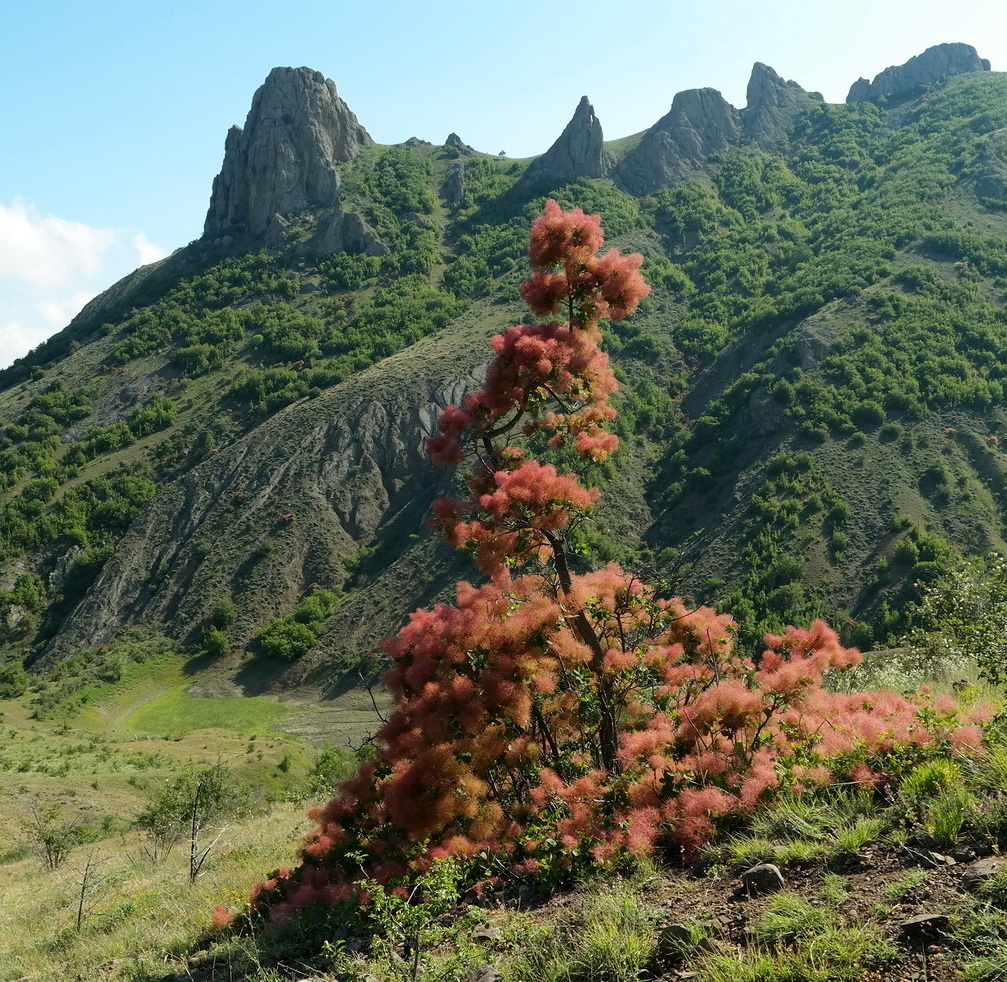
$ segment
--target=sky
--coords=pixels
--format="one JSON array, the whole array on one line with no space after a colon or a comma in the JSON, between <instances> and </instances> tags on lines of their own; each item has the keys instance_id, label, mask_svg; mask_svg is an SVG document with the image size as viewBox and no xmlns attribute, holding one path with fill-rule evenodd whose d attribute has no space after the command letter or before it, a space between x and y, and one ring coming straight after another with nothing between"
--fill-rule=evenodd
<instances>
[{"instance_id":1,"label":"sky","mask_svg":"<svg viewBox=\"0 0 1007 982\"><path fill-rule=\"evenodd\" d=\"M0 368L66 326L84 303L141 264L151 262L199 237L229 125L243 123L255 90L275 65L309 66L327 75L377 143L399 143L413 136L440 144L452 130L476 149L520 158L544 152L564 128L582 95L588 94L608 139L645 130L666 113L677 91L710 85L740 110L753 63L760 61L831 102L843 102L852 82L904 62L933 44L957 40L974 45L995 71L1007 71L1007 5L936 0L689 0L577 0L573 3L515 0L490 5L479 0L114 0L5 0L0 25Z\"/></svg>"}]
</instances>

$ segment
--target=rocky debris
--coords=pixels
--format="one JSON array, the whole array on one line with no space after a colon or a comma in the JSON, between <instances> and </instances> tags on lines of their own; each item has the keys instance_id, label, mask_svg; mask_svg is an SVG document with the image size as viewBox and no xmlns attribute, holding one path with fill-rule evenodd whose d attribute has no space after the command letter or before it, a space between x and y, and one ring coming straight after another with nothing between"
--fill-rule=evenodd
<instances>
[{"instance_id":1,"label":"rocky debris","mask_svg":"<svg viewBox=\"0 0 1007 982\"><path fill-rule=\"evenodd\" d=\"M718 92L710 87L679 92L674 98L670 111L645 133L639 144L622 159L615 171L615 179L629 192L638 195L650 194L700 173L709 173L712 169L711 155L721 153L737 143L743 135L740 115Z\"/></svg>"},{"instance_id":2,"label":"rocky debris","mask_svg":"<svg viewBox=\"0 0 1007 982\"><path fill-rule=\"evenodd\" d=\"M887 96L912 94L919 87L953 75L990 70L990 60L980 58L974 46L961 43L946 43L933 46L901 65L887 68L876 76L872 83L861 77L851 87L846 102L877 101Z\"/></svg>"},{"instance_id":3,"label":"rocky debris","mask_svg":"<svg viewBox=\"0 0 1007 982\"><path fill-rule=\"evenodd\" d=\"M767 65L758 62L754 65L747 90L747 106L740 113L745 136L754 143L766 150L777 149L783 144L797 116L812 103L824 101L819 93L809 93L795 82L785 80Z\"/></svg>"},{"instance_id":4,"label":"rocky debris","mask_svg":"<svg viewBox=\"0 0 1007 982\"><path fill-rule=\"evenodd\" d=\"M211 238L237 232L255 237L276 236L284 231L273 217L298 213L312 207L332 207L337 201L339 185L338 164L353 160L360 148L374 142L338 94L334 83L315 70L303 68L274 68L254 95L244 128L233 126L226 137L223 167L214 181L203 237Z\"/></svg>"},{"instance_id":5,"label":"rocky debris","mask_svg":"<svg viewBox=\"0 0 1007 982\"><path fill-rule=\"evenodd\" d=\"M773 864L764 863L752 867L741 874L741 883L740 892L748 897L768 894L784 888L786 883L779 867Z\"/></svg>"},{"instance_id":6,"label":"rocky debris","mask_svg":"<svg viewBox=\"0 0 1007 982\"><path fill-rule=\"evenodd\" d=\"M947 929L949 922L948 915L937 913L924 913L908 919L900 924L900 930L903 935L910 939L931 938L941 936Z\"/></svg>"},{"instance_id":7,"label":"rocky debris","mask_svg":"<svg viewBox=\"0 0 1007 982\"><path fill-rule=\"evenodd\" d=\"M906 846L903 851L911 860L923 868L932 869L956 865L956 860L948 855L934 851Z\"/></svg>"},{"instance_id":8,"label":"rocky debris","mask_svg":"<svg viewBox=\"0 0 1007 982\"><path fill-rule=\"evenodd\" d=\"M583 96L566 128L548 151L530 164L521 180L521 184L525 186L546 183L557 185L583 177L592 178L607 177L612 170L615 162L614 156L604 145L602 128L587 97Z\"/></svg>"},{"instance_id":9,"label":"rocky debris","mask_svg":"<svg viewBox=\"0 0 1007 982\"><path fill-rule=\"evenodd\" d=\"M452 132L448 136L445 142L444 146L455 150L462 156L472 157L477 156L478 152L468 145L464 143L456 133Z\"/></svg>"},{"instance_id":10,"label":"rocky debris","mask_svg":"<svg viewBox=\"0 0 1007 982\"><path fill-rule=\"evenodd\" d=\"M441 188L442 197L448 205L459 205L464 198L465 190L464 164L460 161L453 164L446 175Z\"/></svg>"},{"instance_id":11,"label":"rocky debris","mask_svg":"<svg viewBox=\"0 0 1007 982\"><path fill-rule=\"evenodd\" d=\"M985 884L1007 871L1007 860L1001 857L991 856L971 863L963 873L959 882L961 887L967 892L974 893L980 891Z\"/></svg>"}]
</instances>

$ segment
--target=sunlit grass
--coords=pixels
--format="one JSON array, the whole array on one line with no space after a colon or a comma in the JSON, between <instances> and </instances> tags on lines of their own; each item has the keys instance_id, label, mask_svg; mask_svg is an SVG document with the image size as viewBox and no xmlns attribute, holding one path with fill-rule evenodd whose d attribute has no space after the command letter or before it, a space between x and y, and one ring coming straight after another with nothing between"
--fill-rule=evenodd
<instances>
[{"instance_id":1,"label":"sunlit grass","mask_svg":"<svg viewBox=\"0 0 1007 982\"><path fill-rule=\"evenodd\" d=\"M274 730L277 724L292 715L291 707L264 697L235 697L201 698L188 695L186 686L179 686L140 708L126 719L125 724L131 731L177 735L203 729L221 728L248 735L264 735Z\"/></svg>"}]
</instances>

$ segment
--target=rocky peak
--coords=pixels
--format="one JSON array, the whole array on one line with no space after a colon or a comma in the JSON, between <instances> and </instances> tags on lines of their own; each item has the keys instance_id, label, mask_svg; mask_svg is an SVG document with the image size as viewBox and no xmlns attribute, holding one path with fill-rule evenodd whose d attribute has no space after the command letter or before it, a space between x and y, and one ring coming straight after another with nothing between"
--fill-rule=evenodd
<instances>
[{"instance_id":1,"label":"rocky peak","mask_svg":"<svg viewBox=\"0 0 1007 982\"><path fill-rule=\"evenodd\" d=\"M522 180L526 182L539 183L546 179L557 184L583 177L599 178L607 176L612 169L615 161L613 154L604 146L602 127L587 97L583 96L566 128L548 151L530 164Z\"/></svg>"},{"instance_id":2,"label":"rocky peak","mask_svg":"<svg viewBox=\"0 0 1007 982\"><path fill-rule=\"evenodd\" d=\"M777 149L784 140L797 115L813 101L823 101L819 93L809 93L794 81L785 80L767 65L758 62L754 65L747 91L747 107L740 112L745 136L766 150Z\"/></svg>"},{"instance_id":3,"label":"rocky peak","mask_svg":"<svg viewBox=\"0 0 1007 982\"><path fill-rule=\"evenodd\" d=\"M990 62L986 59L981 59L973 46L961 43L945 43L930 47L922 53L911 58L901 66L892 66L879 73L872 82L862 77L851 86L846 102L876 101L886 96L908 94L922 85L928 84L949 76L976 71L990 71Z\"/></svg>"},{"instance_id":4,"label":"rocky peak","mask_svg":"<svg viewBox=\"0 0 1007 982\"><path fill-rule=\"evenodd\" d=\"M453 132L448 135L444 145L447 147L457 151L462 156L476 156L477 152L470 146L464 143L456 133Z\"/></svg>"},{"instance_id":5,"label":"rocky peak","mask_svg":"<svg viewBox=\"0 0 1007 982\"><path fill-rule=\"evenodd\" d=\"M223 165L214 183L203 235L214 236L240 232L262 237L277 225L276 217L296 213L313 206L330 207L336 203L339 184L338 164L354 159L360 147L374 142L336 91L334 83L310 68L275 67L255 94L243 129L234 125L227 135Z\"/></svg>"},{"instance_id":6,"label":"rocky peak","mask_svg":"<svg viewBox=\"0 0 1007 982\"><path fill-rule=\"evenodd\" d=\"M699 173L707 173L710 169L710 155L723 151L738 141L742 135L741 117L716 89L700 88L678 93L674 98L670 111L645 133L639 144L622 159L617 170L617 179L631 193L640 195L649 194Z\"/></svg>"}]
</instances>

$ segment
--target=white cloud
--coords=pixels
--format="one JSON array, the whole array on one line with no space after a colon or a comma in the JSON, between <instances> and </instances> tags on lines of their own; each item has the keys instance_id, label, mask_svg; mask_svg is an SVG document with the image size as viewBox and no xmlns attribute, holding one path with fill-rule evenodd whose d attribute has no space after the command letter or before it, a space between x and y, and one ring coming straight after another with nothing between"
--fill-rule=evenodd
<instances>
[{"instance_id":1,"label":"white cloud","mask_svg":"<svg viewBox=\"0 0 1007 982\"><path fill-rule=\"evenodd\" d=\"M141 265L146 265L165 257L167 253L165 249L149 241L143 233L137 233L133 238L133 245L139 256L139 261Z\"/></svg>"},{"instance_id":2,"label":"white cloud","mask_svg":"<svg viewBox=\"0 0 1007 982\"><path fill-rule=\"evenodd\" d=\"M138 266L153 262L165 256L167 251L148 240L144 233L94 227L53 216L41 216L33 204L16 199L10 206L0 203L0 368L5 366L66 326L87 302L118 279Z\"/></svg>"},{"instance_id":3,"label":"white cloud","mask_svg":"<svg viewBox=\"0 0 1007 982\"><path fill-rule=\"evenodd\" d=\"M117 236L113 230L96 228L51 216L41 217L34 207L16 199L10 208L0 204L0 277L22 281L32 286L49 288L62 286L75 277L92 276L100 269L103 257L116 242Z\"/></svg>"}]
</instances>

